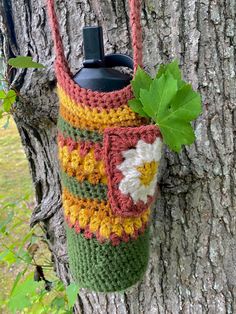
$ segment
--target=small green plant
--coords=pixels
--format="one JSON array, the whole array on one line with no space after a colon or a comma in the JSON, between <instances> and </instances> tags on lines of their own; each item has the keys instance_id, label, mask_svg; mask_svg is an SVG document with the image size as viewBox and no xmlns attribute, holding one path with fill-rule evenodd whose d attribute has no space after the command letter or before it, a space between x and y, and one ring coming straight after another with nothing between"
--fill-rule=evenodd
<instances>
[{"instance_id":1,"label":"small green plant","mask_svg":"<svg viewBox=\"0 0 236 314\"><path fill-rule=\"evenodd\" d=\"M32 61L32 57L26 56L16 56L18 57L8 59L8 63L9 67L5 74L4 72L3 74L3 64L1 64L0 75L0 83L1 81L0 88L0 119L3 117L7 117L7 118L6 122L3 127L7 128L9 124L10 115L12 110L12 106L17 100L20 96L19 92L13 88L11 87L10 80L9 81L10 74L13 68L20 68L24 69L29 68L45 68L42 64Z\"/></svg>"},{"instance_id":2,"label":"small green plant","mask_svg":"<svg viewBox=\"0 0 236 314\"><path fill-rule=\"evenodd\" d=\"M134 78L131 82L135 98L129 101L129 105L133 111L143 117L150 118L160 129L164 142L172 151L179 152L181 149L182 145L189 145L193 143L195 139L194 131L190 122L197 118L201 112L201 101L200 96L197 92L193 91L192 86L183 80L177 61L174 61L169 64L160 66L155 78L153 79L143 70L139 67Z\"/></svg>"},{"instance_id":3,"label":"small green plant","mask_svg":"<svg viewBox=\"0 0 236 314\"><path fill-rule=\"evenodd\" d=\"M3 296L0 296L0 312L4 313L8 313L61 314L73 314L72 308L76 300L79 288L74 282L66 287L55 275L53 269L53 264L50 259L50 253L48 249L48 243L43 229L39 223L34 229L27 228L32 205L27 195L23 199L12 202L5 199L0 194L0 263L1 271L6 274L5 278L1 280ZM7 117L7 122L4 127L8 127L10 116L13 112L12 106L21 96L18 91L11 87L9 79L10 74L13 68L43 68L44 66L33 61L31 57L25 57L19 56L8 60L8 71L3 75L3 65L0 69L0 118ZM12 283L12 287L9 283L5 284L6 278Z\"/></svg>"},{"instance_id":4,"label":"small green plant","mask_svg":"<svg viewBox=\"0 0 236 314\"><path fill-rule=\"evenodd\" d=\"M60 314L73 313L72 308L76 300L79 288L75 283L71 283L69 286L65 287L63 283L55 277L53 270L53 265L50 259L50 254L47 245L47 240L41 227L40 224L32 229L27 231L25 227L26 223L22 217L22 211L29 215L30 211L28 201L28 197L21 200L13 202L0 202L1 207L0 218L0 261L1 269L11 270L12 276L15 277L11 288L6 299L0 297L0 309L6 312L6 308L12 313L41 313L46 314L51 313ZM17 265L18 273L13 272ZM17 236L23 233L23 236Z\"/></svg>"}]
</instances>

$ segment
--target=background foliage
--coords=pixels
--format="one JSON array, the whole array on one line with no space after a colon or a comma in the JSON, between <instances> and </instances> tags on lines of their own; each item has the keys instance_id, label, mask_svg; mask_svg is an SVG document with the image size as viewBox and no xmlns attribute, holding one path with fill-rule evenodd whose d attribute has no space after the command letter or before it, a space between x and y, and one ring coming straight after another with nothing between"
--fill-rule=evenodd
<instances>
[{"instance_id":1,"label":"background foliage","mask_svg":"<svg viewBox=\"0 0 236 314\"><path fill-rule=\"evenodd\" d=\"M47 240L42 226L38 225L34 228L30 230L29 222L31 211L34 206L33 193L33 189L25 155L21 145L19 135L11 115L14 114L14 103L19 100L20 96L17 91L11 88L8 80L9 68L6 73L1 63L0 72L5 74L1 74L0 95L0 198L0 270L1 274L0 281L1 286L0 305L0 313L56 313L60 314L71 313L78 291L78 287L73 283L66 287L58 280L53 270L53 264L51 260L51 255L48 249ZM28 57L19 57L8 61L11 65L10 70L14 67L26 67L43 68L43 66L34 62Z\"/></svg>"}]
</instances>

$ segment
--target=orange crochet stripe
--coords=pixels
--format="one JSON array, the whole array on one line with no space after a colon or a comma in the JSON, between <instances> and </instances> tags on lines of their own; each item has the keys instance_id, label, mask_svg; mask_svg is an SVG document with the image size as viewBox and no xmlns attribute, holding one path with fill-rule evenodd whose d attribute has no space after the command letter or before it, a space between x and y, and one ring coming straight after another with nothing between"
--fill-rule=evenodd
<instances>
[{"instance_id":1,"label":"orange crochet stripe","mask_svg":"<svg viewBox=\"0 0 236 314\"><path fill-rule=\"evenodd\" d=\"M71 150L66 146L59 147L59 157L62 169L70 176L74 176L80 182L87 180L92 184L96 184L100 183L107 184L107 179L105 171L105 166L103 160L96 160L95 155L94 148L92 148L87 152L85 156L81 156L81 155L78 149Z\"/></svg>"},{"instance_id":2,"label":"orange crochet stripe","mask_svg":"<svg viewBox=\"0 0 236 314\"><path fill-rule=\"evenodd\" d=\"M150 209L148 209L144 212L138 217L130 217L128 218L115 216L112 212L109 202L85 199L81 199L74 196L65 189L63 191L63 199L64 209L65 215L71 227L74 227L77 232L82 232L86 231L86 235L95 236L100 240L112 239L117 237L121 240L128 237L135 237L144 230L150 216Z\"/></svg>"}]
</instances>

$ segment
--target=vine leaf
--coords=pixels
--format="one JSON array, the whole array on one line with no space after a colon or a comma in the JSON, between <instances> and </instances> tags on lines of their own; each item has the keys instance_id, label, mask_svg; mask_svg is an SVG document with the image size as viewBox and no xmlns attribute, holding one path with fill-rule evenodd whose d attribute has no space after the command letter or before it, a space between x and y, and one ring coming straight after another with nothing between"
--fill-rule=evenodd
<instances>
[{"instance_id":1,"label":"vine leaf","mask_svg":"<svg viewBox=\"0 0 236 314\"><path fill-rule=\"evenodd\" d=\"M45 68L45 66L39 63L33 61L31 56L18 56L14 58L10 58L8 61L8 64L15 68Z\"/></svg>"},{"instance_id":2,"label":"vine leaf","mask_svg":"<svg viewBox=\"0 0 236 314\"><path fill-rule=\"evenodd\" d=\"M176 93L177 91L177 81L170 75L163 74L160 78L153 80L153 81L149 89L150 90L141 89L140 96L141 104L142 102L144 112L145 112L156 121L156 117L158 117L162 115L170 101Z\"/></svg>"},{"instance_id":3,"label":"vine leaf","mask_svg":"<svg viewBox=\"0 0 236 314\"><path fill-rule=\"evenodd\" d=\"M71 283L68 287L67 285L66 292L68 300L68 305L71 309L75 303L78 293L79 287L75 283Z\"/></svg>"},{"instance_id":4,"label":"vine leaf","mask_svg":"<svg viewBox=\"0 0 236 314\"><path fill-rule=\"evenodd\" d=\"M134 98L130 100L129 99L128 103L131 109L135 112L139 114L140 116L148 118L149 116L143 109L141 101L138 99Z\"/></svg>"},{"instance_id":5,"label":"vine leaf","mask_svg":"<svg viewBox=\"0 0 236 314\"><path fill-rule=\"evenodd\" d=\"M5 92L5 97L1 99L3 99L3 103L2 103L4 111L7 112L9 112L11 108L11 107L14 103L16 100L16 96L17 96L15 91L13 90L9 90L6 94Z\"/></svg>"},{"instance_id":6,"label":"vine leaf","mask_svg":"<svg viewBox=\"0 0 236 314\"><path fill-rule=\"evenodd\" d=\"M4 99L6 96L6 94L4 90L0 90L0 99Z\"/></svg>"},{"instance_id":7,"label":"vine leaf","mask_svg":"<svg viewBox=\"0 0 236 314\"><path fill-rule=\"evenodd\" d=\"M138 98L139 98L140 94L140 89L146 89L148 90L152 82L152 78L139 66L138 67L134 78L131 82L131 83L135 97Z\"/></svg>"},{"instance_id":8,"label":"vine leaf","mask_svg":"<svg viewBox=\"0 0 236 314\"><path fill-rule=\"evenodd\" d=\"M193 143L195 139L195 135L191 123L195 119L201 114L201 99L199 94L193 90L191 85L186 83L183 79L177 61L174 61L166 65L161 65L155 78L151 79L145 71L140 68L137 71L132 83L134 94L136 98L132 99L129 103L130 107L136 112L142 116L147 116L153 120L159 127L162 134L164 143L168 145L171 150L178 152L181 150L182 145L189 145Z\"/></svg>"}]
</instances>

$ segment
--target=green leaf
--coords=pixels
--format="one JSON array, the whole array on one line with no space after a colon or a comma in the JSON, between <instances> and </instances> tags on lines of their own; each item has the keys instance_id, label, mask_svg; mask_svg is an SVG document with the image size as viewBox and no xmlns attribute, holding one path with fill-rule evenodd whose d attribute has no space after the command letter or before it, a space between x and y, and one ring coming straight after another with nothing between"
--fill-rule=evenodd
<instances>
[{"instance_id":1,"label":"green leaf","mask_svg":"<svg viewBox=\"0 0 236 314\"><path fill-rule=\"evenodd\" d=\"M18 56L14 58L10 58L7 63L13 67L18 68L44 68L46 67L41 64L36 62L35 63L32 59L32 57L26 56Z\"/></svg>"},{"instance_id":2,"label":"green leaf","mask_svg":"<svg viewBox=\"0 0 236 314\"><path fill-rule=\"evenodd\" d=\"M8 303L8 307L11 311L15 313L17 311L23 310L23 309L31 306L31 302L29 298L27 296L17 295L11 298L10 299Z\"/></svg>"},{"instance_id":3,"label":"green leaf","mask_svg":"<svg viewBox=\"0 0 236 314\"><path fill-rule=\"evenodd\" d=\"M177 92L174 98L170 102L168 110L161 116L157 117L157 123L160 128L164 141L173 151L178 152L180 151L182 145L189 145L193 143L195 139L195 137L190 121L195 120L201 112L201 102L200 95L192 90L191 85L185 85Z\"/></svg>"},{"instance_id":4,"label":"green leaf","mask_svg":"<svg viewBox=\"0 0 236 314\"><path fill-rule=\"evenodd\" d=\"M169 64L160 66L159 70L154 80L153 80L141 69L138 70L132 82L134 93L136 98L129 102L130 107L141 116L144 116L144 113L153 120L155 121L160 128L164 142L174 151L179 152L182 146L192 144L195 139L194 132L190 122L198 117L201 112L201 102L200 95L196 92L193 91L191 86L182 80L181 72L177 61L174 61Z\"/></svg>"},{"instance_id":5,"label":"green leaf","mask_svg":"<svg viewBox=\"0 0 236 314\"><path fill-rule=\"evenodd\" d=\"M12 104L14 104L14 103L16 99L16 94L14 90L9 90L5 96L5 97L3 101L3 107L5 111L5 112L9 112L11 108Z\"/></svg>"},{"instance_id":6,"label":"green leaf","mask_svg":"<svg viewBox=\"0 0 236 314\"><path fill-rule=\"evenodd\" d=\"M172 100L170 104L170 112L169 117L172 116L180 117L180 115L182 119L187 121L191 121L195 119L200 115L202 111L201 104L201 100L200 95L196 92L192 90L192 86L190 84L186 84L180 89L178 91L175 96Z\"/></svg>"},{"instance_id":7,"label":"green leaf","mask_svg":"<svg viewBox=\"0 0 236 314\"><path fill-rule=\"evenodd\" d=\"M190 123L184 123L184 121L180 120L171 119L167 121L164 123L157 124L160 128L164 143L168 145L170 149L178 153L181 149L182 145L189 145L193 143L195 139L195 136L192 127Z\"/></svg>"},{"instance_id":8,"label":"green leaf","mask_svg":"<svg viewBox=\"0 0 236 314\"><path fill-rule=\"evenodd\" d=\"M19 261L23 261L24 263L29 264L32 262L32 257L33 256L29 255L29 253L22 248L21 249L17 251L17 255L15 256L17 256Z\"/></svg>"},{"instance_id":9,"label":"green leaf","mask_svg":"<svg viewBox=\"0 0 236 314\"><path fill-rule=\"evenodd\" d=\"M16 277L15 279L11 290L10 294L11 296L13 292L19 282L22 277L24 273L25 272L19 272Z\"/></svg>"},{"instance_id":10,"label":"green leaf","mask_svg":"<svg viewBox=\"0 0 236 314\"><path fill-rule=\"evenodd\" d=\"M159 117L163 115L165 113L167 106L176 93L177 91L177 81L171 76L173 75L164 74L159 78L154 80L151 85L149 89L150 90L144 90L142 89L140 93L140 99L143 106L143 110L155 121L157 116Z\"/></svg>"},{"instance_id":11,"label":"green leaf","mask_svg":"<svg viewBox=\"0 0 236 314\"><path fill-rule=\"evenodd\" d=\"M5 250L1 253L0 254L0 261L4 261L11 265L12 264L16 262L16 258L14 253L7 249Z\"/></svg>"},{"instance_id":12,"label":"green leaf","mask_svg":"<svg viewBox=\"0 0 236 314\"><path fill-rule=\"evenodd\" d=\"M159 78L166 73L166 67L167 65L162 64L160 65L155 78L158 79Z\"/></svg>"},{"instance_id":13,"label":"green leaf","mask_svg":"<svg viewBox=\"0 0 236 314\"><path fill-rule=\"evenodd\" d=\"M182 79L182 75L180 70L179 65L177 60L175 60L170 63L165 65L161 65L157 73L156 78L160 78L162 75L167 73L172 75L174 79L178 80L177 81L178 88L181 88L185 83Z\"/></svg>"},{"instance_id":14,"label":"green leaf","mask_svg":"<svg viewBox=\"0 0 236 314\"><path fill-rule=\"evenodd\" d=\"M61 292L65 290L65 287L63 283L61 282L63 281L58 280L54 283L54 287L55 291Z\"/></svg>"},{"instance_id":15,"label":"green leaf","mask_svg":"<svg viewBox=\"0 0 236 314\"><path fill-rule=\"evenodd\" d=\"M175 60L170 63L165 65L161 65L157 73L156 78L160 78L161 76L167 72L169 72L173 77L175 79L178 81L182 79L181 71L180 71L178 62L179 61Z\"/></svg>"},{"instance_id":16,"label":"green leaf","mask_svg":"<svg viewBox=\"0 0 236 314\"><path fill-rule=\"evenodd\" d=\"M63 297L55 297L52 301L52 307L54 307L58 309L65 308L65 301Z\"/></svg>"},{"instance_id":17,"label":"green leaf","mask_svg":"<svg viewBox=\"0 0 236 314\"><path fill-rule=\"evenodd\" d=\"M13 312L18 310L18 311L28 307L33 303L33 297L38 296L37 289L39 285L38 283L34 281L33 276L33 272L26 277L24 281L19 282L19 280L17 280L17 282L13 290L9 299L8 305L9 309L13 311Z\"/></svg>"},{"instance_id":18,"label":"green leaf","mask_svg":"<svg viewBox=\"0 0 236 314\"><path fill-rule=\"evenodd\" d=\"M71 309L75 303L78 293L79 289L78 285L74 284L76 283L71 283L70 285L66 287L66 292L68 300L68 305Z\"/></svg>"},{"instance_id":19,"label":"green leaf","mask_svg":"<svg viewBox=\"0 0 236 314\"><path fill-rule=\"evenodd\" d=\"M25 277L24 281L17 285L13 291L12 294L12 296L19 295L17 294L23 295L27 294L28 295L34 295L36 292L37 286L38 288L38 283L34 281L34 272L32 272L26 277Z\"/></svg>"},{"instance_id":20,"label":"green leaf","mask_svg":"<svg viewBox=\"0 0 236 314\"><path fill-rule=\"evenodd\" d=\"M140 94L140 99L143 107L142 108L143 111L150 117L154 120L156 119L156 115L158 110L158 105L155 98L155 101L153 96L152 98L152 96L151 92L147 90L141 89Z\"/></svg>"},{"instance_id":21,"label":"green leaf","mask_svg":"<svg viewBox=\"0 0 236 314\"><path fill-rule=\"evenodd\" d=\"M141 101L135 98L134 98L130 100L129 99L128 103L130 107L133 111L137 113L141 116L143 117L147 117L147 118L149 117L144 111L142 107L142 103L140 102Z\"/></svg>"},{"instance_id":22,"label":"green leaf","mask_svg":"<svg viewBox=\"0 0 236 314\"><path fill-rule=\"evenodd\" d=\"M6 96L6 92L4 90L0 90L0 99L4 99Z\"/></svg>"},{"instance_id":23,"label":"green leaf","mask_svg":"<svg viewBox=\"0 0 236 314\"><path fill-rule=\"evenodd\" d=\"M0 220L0 233L4 233L8 224L11 222L14 216L14 212L13 211L9 211L11 212L8 212L7 218L2 220Z\"/></svg>"},{"instance_id":24,"label":"green leaf","mask_svg":"<svg viewBox=\"0 0 236 314\"><path fill-rule=\"evenodd\" d=\"M152 78L140 67L138 67L134 78L131 82L131 83L135 97L138 99L140 95L140 89L148 89L152 82Z\"/></svg>"}]
</instances>

